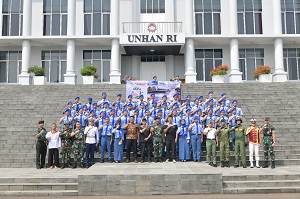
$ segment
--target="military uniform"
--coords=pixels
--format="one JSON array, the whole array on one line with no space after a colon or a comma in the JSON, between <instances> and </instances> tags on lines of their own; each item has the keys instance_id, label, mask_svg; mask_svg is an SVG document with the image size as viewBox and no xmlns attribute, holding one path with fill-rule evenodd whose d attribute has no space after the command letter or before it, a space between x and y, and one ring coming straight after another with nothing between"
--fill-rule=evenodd
<instances>
[{"instance_id":1,"label":"military uniform","mask_svg":"<svg viewBox=\"0 0 300 199\"><path fill-rule=\"evenodd\" d=\"M153 136L153 140L154 154L155 162L161 161L162 163L162 155L163 139L163 134L164 126L162 124L158 124L158 126L155 122L152 126L153 129L154 127Z\"/></svg>"},{"instance_id":2,"label":"military uniform","mask_svg":"<svg viewBox=\"0 0 300 199\"><path fill-rule=\"evenodd\" d=\"M264 164L263 168L267 168L268 166L268 158L269 154L268 154L270 151L270 155L272 166L272 168L275 168L275 156L274 149L272 145L274 143L273 138L273 133L275 133L275 128L271 125L269 123L269 125L262 127L263 137L263 142L262 140L263 146L264 155L265 165Z\"/></svg>"},{"instance_id":3,"label":"military uniform","mask_svg":"<svg viewBox=\"0 0 300 199\"><path fill-rule=\"evenodd\" d=\"M67 162L69 167L71 167L71 162L70 164L71 155L70 157L72 145L73 139L71 136L72 130L71 128L67 128L69 129L64 129L62 134L61 132L60 136L62 141L62 153L61 151L62 157L62 169L65 168L65 159L67 155ZM67 132L66 133L66 134L63 133Z\"/></svg>"},{"instance_id":4,"label":"military uniform","mask_svg":"<svg viewBox=\"0 0 300 199\"><path fill-rule=\"evenodd\" d=\"M40 137L37 138L36 143L36 167L37 169L44 168L45 166L45 159L47 150L46 139L46 133L47 133L45 128L38 127L36 134L40 134L43 129L43 132ZM41 120L39 123L41 122L44 123Z\"/></svg>"},{"instance_id":5,"label":"military uniform","mask_svg":"<svg viewBox=\"0 0 300 199\"><path fill-rule=\"evenodd\" d=\"M72 152L74 155L74 161L72 169L77 167L77 162L79 156L80 161L81 165L80 163L81 168L84 168L84 164L83 166L84 160L84 131L81 129L76 129L72 131L75 133L76 133L73 137L73 145Z\"/></svg>"},{"instance_id":6,"label":"military uniform","mask_svg":"<svg viewBox=\"0 0 300 199\"><path fill-rule=\"evenodd\" d=\"M246 165L246 158L245 145L247 145L246 133L246 129L245 127L241 125L237 125L237 126L231 128L229 132L234 131L235 139L235 167L238 167L239 165L239 156L241 156L242 164L242 165L245 169Z\"/></svg>"},{"instance_id":7,"label":"military uniform","mask_svg":"<svg viewBox=\"0 0 300 199\"><path fill-rule=\"evenodd\" d=\"M221 167L224 167L226 165L227 167L231 167L229 165L229 151L230 153L229 147L229 143L233 141L232 140L230 133L229 128L225 126L223 126L219 128L216 133L219 135L220 151L220 155Z\"/></svg>"}]
</instances>

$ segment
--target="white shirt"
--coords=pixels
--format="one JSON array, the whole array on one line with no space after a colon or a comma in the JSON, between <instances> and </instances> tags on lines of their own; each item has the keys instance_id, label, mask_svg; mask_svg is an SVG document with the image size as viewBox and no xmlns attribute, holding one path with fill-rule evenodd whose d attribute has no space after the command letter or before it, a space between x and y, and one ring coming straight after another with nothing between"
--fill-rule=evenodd
<instances>
[{"instance_id":1,"label":"white shirt","mask_svg":"<svg viewBox=\"0 0 300 199\"><path fill-rule=\"evenodd\" d=\"M52 131L49 131L46 135L46 139L48 139L49 140L48 147L50 149L61 147L61 138L59 137L60 133L58 130L56 133L52 133Z\"/></svg>"},{"instance_id":2,"label":"white shirt","mask_svg":"<svg viewBox=\"0 0 300 199\"><path fill-rule=\"evenodd\" d=\"M91 144L97 143L96 142L96 135L97 137L97 141L99 140L97 134L98 134L98 130L96 126L95 128L94 125L91 129L90 127L92 126L87 126L84 131L84 134L87 135L86 139L86 143Z\"/></svg>"},{"instance_id":3,"label":"white shirt","mask_svg":"<svg viewBox=\"0 0 300 199\"><path fill-rule=\"evenodd\" d=\"M206 135L207 139L215 139L216 135L216 129L215 128L211 128L211 130L209 131L210 128L207 128L204 130L205 132L208 131L208 134Z\"/></svg>"}]
</instances>

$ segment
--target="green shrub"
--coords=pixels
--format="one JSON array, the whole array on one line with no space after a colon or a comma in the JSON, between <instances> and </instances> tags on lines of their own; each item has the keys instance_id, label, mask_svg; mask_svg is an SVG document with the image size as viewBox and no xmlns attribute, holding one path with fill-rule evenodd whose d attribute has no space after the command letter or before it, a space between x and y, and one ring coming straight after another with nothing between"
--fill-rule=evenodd
<instances>
[{"instance_id":1,"label":"green shrub","mask_svg":"<svg viewBox=\"0 0 300 199\"><path fill-rule=\"evenodd\" d=\"M97 68L93 65L88 65L84 67L81 69L81 75L84 76L94 76L95 72L96 74Z\"/></svg>"},{"instance_id":2,"label":"green shrub","mask_svg":"<svg viewBox=\"0 0 300 199\"><path fill-rule=\"evenodd\" d=\"M45 76L45 69L41 67L37 66L32 66L28 68L28 73L34 73L35 76Z\"/></svg>"}]
</instances>

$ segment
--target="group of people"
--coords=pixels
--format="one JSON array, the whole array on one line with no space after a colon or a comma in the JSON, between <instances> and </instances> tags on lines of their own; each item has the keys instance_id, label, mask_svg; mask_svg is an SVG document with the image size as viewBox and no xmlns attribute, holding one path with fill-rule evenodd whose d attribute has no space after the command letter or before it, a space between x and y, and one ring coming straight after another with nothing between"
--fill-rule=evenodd
<instances>
[{"instance_id":1,"label":"group of people","mask_svg":"<svg viewBox=\"0 0 300 199\"><path fill-rule=\"evenodd\" d=\"M48 144L49 152L48 164L51 169L59 166L59 152L61 148L62 162L61 168L69 167L76 168L78 159L80 160L80 167L89 167L94 164L94 152L99 148L101 154L100 161L104 162L105 153L107 152L108 161L118 163L123 162L123 150L126 151L125 163L130 163L132 152L134 162L138 163L137 150L139 146L141 153L141 163L148 161L162 162L164 150L166 158L165 162L176 162L177 152L179 160L184 162L191 160L195 162L200 162L201 158L202 144L206 145L206 162L212 166L217 167L216 158L216 147L220 147L220 155L221 167L229 167L229 156L230 146L234 146L235 154L235 167L241 166L246 168L246 156L245 147L249 144L249 151L250 167L253 168L253 150L255 154L256 166L259 168L259 150L261 135L263 133L263 146L265 163L264 168L268 168L268 152L270 152L271 162L271 168L275 168L275 157L274 153L275 139L275 128L269 123L270 119L265 117L265 123L260 129L256 125L256 119L251 119L251 125L248 129L242 125L243 111L238 105L238 100L228 100L224 91L218 99L214 98L214 92L209 90L207 98L199 96L192 100L191 95L187 95L181 102L179 94L174 94L172 101L168 101L166 95L156 101L155 94L151 94L146 100L142 94L138 100L134 100L132 95L128 95L126 101L122 101L122 95L118 94L112 102L107 99L107 93L103 92L100 101L93 101L92 97L88 98L86 103L80 103L80 97L76 97L74 101L70 101L62 111L63 117L58 121L62 126L61 133L53 123L51 131L47 132L43 121L39 121L36 135L37 141L36 149L37 149L36 165L38 169L45 167L45 158ZM74 159L71 165L71 158L72 153ZM115 153L112 158L112 149ZM152 160L152 153L155 158Z\"/></svg>"}]
</instances>

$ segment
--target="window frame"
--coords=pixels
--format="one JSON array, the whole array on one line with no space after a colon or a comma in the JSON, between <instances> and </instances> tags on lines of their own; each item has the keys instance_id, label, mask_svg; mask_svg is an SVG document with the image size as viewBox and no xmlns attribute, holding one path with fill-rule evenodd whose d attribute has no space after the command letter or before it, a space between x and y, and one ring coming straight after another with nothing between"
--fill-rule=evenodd
<instances>
[{"instance_id":1,"label":"window frame","mask_svg":"<svg viewBox=\"0 0 300 199\"><path fill-rule=\"evenodd\" d=\"M10 2L10 5L8 5L8 10L7 12L3 12L4 3L4 0L2 0L2 34L0 35L5 36L22 36L23 34L23 26L22 21L23 23L23 0L20 0L20 2L19 7L17 12L15 12L12 10L12 6L13 6L11 1L7 1ZM12 27L12 15L19 15L18 18L19 25L18 30L18 34L16 35L11 35L13 25ZM6 30L8 30L8 34L3 34L4 29L4 25L5 25L3 22L4 16L8 16L9 22L7 25Z\"/></svg>"},{"instance_id":2,"label":"window frame","mask_svg":"<svg viewBox=\"0 0 300 199\"><path fill-rule=\"evenodd\" d=\"M7 53L6 55L6 59L0 60L1 63L6 63L6 82L0 82L0 84L3 83L18 83L18 75L20 75L22 71L22 51L20 50L10 50L8 51L0 51L2 53ZM17 77L17 81L15 82L10 82L9 79L9 72L10 62L14 62L12 61L17 62L17 69L16 73ZM9 59L10 55L10 53L13 53L11 52L18 53L18 58L15 60L13 60Z\"/></svg>"},{"instance_id":3,"label":"window frame","mask_svg":"<svg viewBox=\"0 0 300 199\"><path fill-rule=\"evenodd\" d=\"M295 0L293 0L293 10L287 10L286 7L287 7L286 0L281 0L281 11L282 29L282 34L300 34L300 10L296 10L295 7ZM287 22L290 22L290 20L287 20L287 13L293 13L294 31L293 33L287 33ZM297 15L299 19L299 23L297 23Z\"/></svg>"},{"instance_id":4,"label":"window frame","mask_svg":"<svg viewBox=\"0 0 300 199\"><path fill-rule=\"evenodd\" d=\"M300 80L300 48L283 48L283 56L284 68L285 72L287 72L289 82L290 81L296 81ZM296 59L296 61L297 79L292 79L290 78L289 69L289 59ZM289 56L289 55L288 51L294 49L295 49L295 55L297 56Z\"/></svg>"},{"instance_id":5,"label":"window frame","mask_svg":"<svg viewBox=\"0 0 300 199\"><path fill-rule=\"evenodd\" d=\"M166 4L165 0L157 0L157 6L158 12L154 12L154 0L140 0L140 14L161 14L165 13L166 8ZM143 7L142 9L142 1L145 1L145 12L142 11ZM151 10L149 13L148 9L148 5L148 1L151 1L151 9L149 9L150 10ZM164 3L164 7L162 8L161 9L161 4Z\"/></svg>"}]
</instances>

